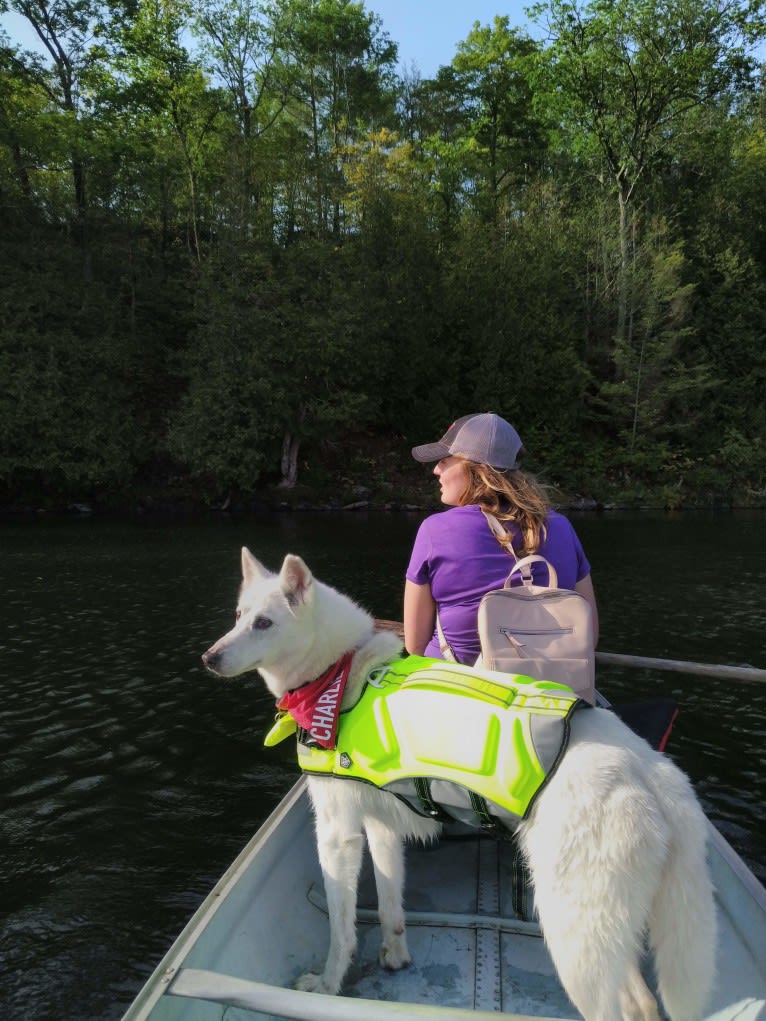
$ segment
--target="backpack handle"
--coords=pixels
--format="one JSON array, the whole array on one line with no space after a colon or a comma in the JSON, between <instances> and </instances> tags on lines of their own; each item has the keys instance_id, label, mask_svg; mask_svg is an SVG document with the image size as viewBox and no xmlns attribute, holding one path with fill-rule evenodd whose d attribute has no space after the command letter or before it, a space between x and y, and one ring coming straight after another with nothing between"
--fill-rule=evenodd
<instances>
[{"instance_id":1,"label":"backpack handle","mask_svg":"<svg viewBox=\"0 0 766 1021\"><path fill-rule=\"evenodd\" d=\"M502 544L508 553L514 557L516 562L502 587L511 588L511 579L515 573L521 570L524 587L530 587L533 582L530 568L533 563L544 563L548 570L548 588L558 588L558 577L555 567L544 556L537 554L531 554L522 558L518 558L511 542ZM495 516L482 507L482 512L496 538L508 540L509 534Z\"/></svg>"},{"instance_id":2,"label":"backpack handle","mask_svg":"<svg viewBox=\"0 0 766 1021\"><path fill-rule=\"evenodd\" d=\"M511 587L511 580L514 574L520 571L522 572L522 579L524 586L528 587L533 584L530 568L533 563L542 563L548 568L548 588L558 588L558 577L555 567L544 557L538 554L532 554L517 560L515 565L506 579L503 587L507 589Z\"/></svg>"}]
</instances>

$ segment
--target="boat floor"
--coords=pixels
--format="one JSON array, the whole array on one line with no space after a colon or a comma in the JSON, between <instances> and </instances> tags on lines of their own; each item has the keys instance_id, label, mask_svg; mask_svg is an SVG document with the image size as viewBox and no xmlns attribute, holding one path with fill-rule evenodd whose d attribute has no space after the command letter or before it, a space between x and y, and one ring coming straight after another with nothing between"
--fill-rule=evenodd
<instances>
[{"instance_id":1,"label":"boat floor","mask_svg":"<svg viewBox=\"0 0 766 1021\"><path fill-rule=\"evenodd\" d=\"M295 980L306 971L321 970L330 934L307 797L298 784L217 886L158 969L162 995L151 982L124 1021L232 1021L259 1018L350 1019L490 1017L500 1012L515 1018L580 1019L560 985L536 923L518 919L513 907L515 857L511 843L457 832L429 849L408 848L406 909L411 966L396 973L385 972L378 963L379 932L376 919L374 882L370 862L365 858L359 893L357 954L340 997L334 998L292 990ZM739 893L739 879L723 867L715 880L719 886L719 977L707 1021L766 1021L766 915L761 904ZM715 873L718 852L714 844L712 854Z\"/></svg>"},{"instance_id":2,"label":"boat floor","mask_svg":"<svg viewBox=\"0 0 766 1021\"><path fill-rule=\"evenodd\" d=\"M406 905L411 966L393 974L383 971L376 960L380 938L375 916L375 890L371 864L366 860L360 887L357 963L351 969L343 992L347 996L396 1001L553 1018L577 1018L558 980L536 922L516 918L511 900L516 862L511 843L475 836L468 838L449 836L431 849L409 848ZM466 884L465 876L477 877ZM311 899L318 904L314 890Z\"/></svg>"}]
</instances>

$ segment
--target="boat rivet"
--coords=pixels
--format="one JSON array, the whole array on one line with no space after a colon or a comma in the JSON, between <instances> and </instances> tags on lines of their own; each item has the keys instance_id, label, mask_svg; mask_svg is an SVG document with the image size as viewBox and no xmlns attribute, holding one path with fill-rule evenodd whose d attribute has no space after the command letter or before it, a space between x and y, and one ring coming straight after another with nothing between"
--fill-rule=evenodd
<instances>
[{"instance_id":1,"label":"boat rivet","mask_svg":"<svg viewBox=\"0 0 766 1021\"><path fill-rule=\"evenodd\" d=\"M340 766L344 769L349 769L353 765L352 760L348 753L343 752L340 756L339 761Z\"/></svg>"}]
</instances>

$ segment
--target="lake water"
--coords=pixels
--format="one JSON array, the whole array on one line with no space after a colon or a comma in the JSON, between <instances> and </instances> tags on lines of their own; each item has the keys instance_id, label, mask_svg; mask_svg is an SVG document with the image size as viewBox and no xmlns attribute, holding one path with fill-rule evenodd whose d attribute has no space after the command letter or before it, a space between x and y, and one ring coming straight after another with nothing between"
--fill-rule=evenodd
<instances>
[{"instance_id":1,"label":"lake water","mask_svg":"<svg viewBox=\"0 0 766 1021\"><path fill-rule=\"evenodd\" d=\"M274 706L256 676L224 682L205 673L198 657L231 623L239 577L239 547L245 543L268 565L277 569L285 552L301 553L321 579L346 591L379 617L400 618L403 574L419 515L349 514L283 514L248 520L4 523L0 532L0 587L3 594L0 736L0 1017L9 1021L99 1021L119 1018L198 903L297 776L292 750L261 746ZM589 556L600 606L602 650L680 659L766 666L766 512L666 516L652 513L574 517ZM671 693L682 707L668 750L689 774L707 812L763 882L766 876L766 686L610 669L599 674L599 686L614 701Z\"/></svg>"}]
</instances>

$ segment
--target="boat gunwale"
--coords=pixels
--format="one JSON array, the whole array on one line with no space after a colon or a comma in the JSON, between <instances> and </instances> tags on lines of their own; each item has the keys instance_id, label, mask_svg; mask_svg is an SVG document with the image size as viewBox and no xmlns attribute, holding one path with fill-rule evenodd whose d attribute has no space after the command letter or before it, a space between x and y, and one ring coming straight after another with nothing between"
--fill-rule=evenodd
<instances>
[{"instance_id":1,"label":"boat gunwale","mask_svg":"<svg viewBox=\"0 0 766 1021\"><path fill-rule=\"evenodd\" d=\"M766 889L743 859L710 819L706 816L709 829L709 841L719 855L727 864L743 887L766 917Z\"/></svg>"},{"instance_id":2,"label":"boat gunwale","mask_svg":"<svg viewBox=\"0 0 766 1021\"><path fill-rule=\"evenodd\" d=\"M308 797L306 779L302 774L290 788L260 826L203 900L149 977L124 1015L121 1021L143 1021L148 1018L157 1002L165 994L179 967L224 902L230 889L236 887L238 880L248 869L252 860L260 849L270 838L272 833L304 795Z\"/></svg>"}]
</instances>

